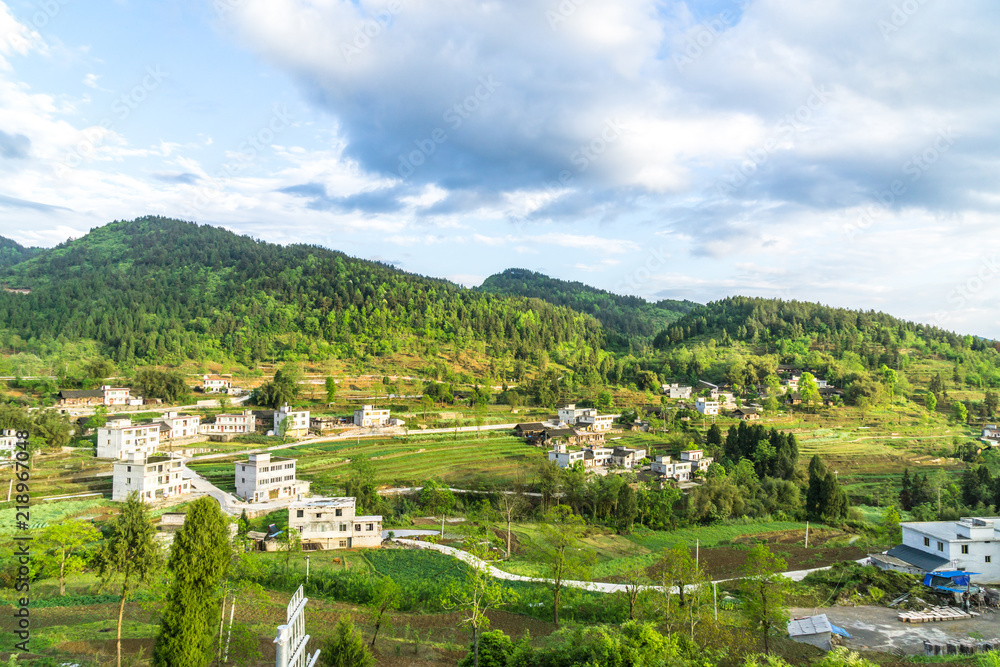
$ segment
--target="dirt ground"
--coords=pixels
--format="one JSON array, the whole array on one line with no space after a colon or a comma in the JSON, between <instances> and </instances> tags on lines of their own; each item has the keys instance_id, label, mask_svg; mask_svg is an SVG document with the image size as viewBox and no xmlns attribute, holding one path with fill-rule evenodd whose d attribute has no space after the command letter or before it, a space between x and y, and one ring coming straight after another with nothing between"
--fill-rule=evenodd
<instances>
[{"instance_id":1,"label":"dirt ground","mask_svg":"<svg viewBox=\"0 0 1000 667\"><path fill-rule=\"evenodd\" d=\"M902 652L909 655L923 654L923 640L940 641L951 639L969 638L973 636L985 639L1000 638L1000 613L991 612L970 620L914 624L904 623L897 620L897 611L881 607L858 606L851 607L813 608L795 608L788 610L792 618L821 614L826 614L831 623L846 630L852 637L844 641L847 647L857 650L873 650L883 652Z\"/></svg>"},{"instance_id":2,"label":"dirt ground","mask_svg":"<svg viewBox=\"0 0 1000 667\"><path fill-rule=\"evenodd\" d=\"M835 539L842 540L849 535L838 531L826 531L810 536L810 545L808 549L804 547L804 534L799 531L785 531L744 537L733 541L733 545L727 545L701 549L699 557L701 563L709 575L714 579L719 579L740 576L746 557L748 548L758 542L765 542L773 553L785 559L788 570L800 570L816 568L847 560L856 560L867 555L866 550L855 546L826 546L829 542Z\"/></svg>"}]
</instances>

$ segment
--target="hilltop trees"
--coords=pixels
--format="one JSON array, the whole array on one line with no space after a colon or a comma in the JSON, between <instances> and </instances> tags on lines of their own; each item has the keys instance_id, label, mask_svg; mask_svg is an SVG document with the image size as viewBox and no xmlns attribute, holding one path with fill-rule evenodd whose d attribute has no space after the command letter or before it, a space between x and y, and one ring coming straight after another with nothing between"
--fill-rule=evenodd
<instances>
[{"instance_id":1,"label":"hilltop trees","mask_svg":"<svg viewBox=\"0 0 1000 667\"><path fill-rule=\"evenodd\" d=\"M213 498L204 496L190 504L182 529L175 535L168 566L175 577L166 601L153 653L153 663L159 667L202 667L211 663L214 632L220 621L220 586L229 568L232 551L227 528L228 521Z\"/></svg>"},{"instance_id":2,"label":"hilltop trees","mask_svg":"<svg viewBox=\"0 0 1000 667\"><path fill-rule=\"evenodd\" d=\"M759 477L768 476L788 480L793 478L798 458L798 444L793 434L778 431L774 429L767 430L760 424L749 425L745 422L741 422L738 427L732 427L728 430L723 449L724 458L733 465L744 459L751 460Z\"/></svg>"},{"instance_id":3,"label":"hilltop trees","mask_svg":"<svg viewBox=\"0 0 1000 667\"><path fill-rule=\"evenodd\" d=\"M82 570L85 564L83 550L85 546L102 538L100 532L92 525L80 520L71 520L52 524L45 528L40 537L40 541L43 547L52 553L53 563L53 569L58 573L60 597L65 595L65 583L66 577Z\"/></svg>"},{"instance_id":4,"label":"hilltop trees","mask_svg":"<svg viewBox=\"0 0 1000 667\"><path fill-rule=\"evenodd\" d=\"M766 546L758 543L748 554L743 570L743 585L746 595L743 611L750 629L761 631L765 654L769 653L769 638L773 630L778 629L783 633L788 616L785 601L789 581L781 574L788 568L784 559L774 556Z\"/></svg>"}]
</instances>

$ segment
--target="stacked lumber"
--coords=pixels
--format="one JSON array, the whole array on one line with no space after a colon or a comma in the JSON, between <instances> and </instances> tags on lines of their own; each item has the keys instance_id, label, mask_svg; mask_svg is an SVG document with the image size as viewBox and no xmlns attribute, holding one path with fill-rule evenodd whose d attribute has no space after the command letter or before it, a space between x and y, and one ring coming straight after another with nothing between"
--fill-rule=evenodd
<instances>
[{"instance_id":1,"label":"stacked lumber","mask_svg":"<svg viewBox=\"0 0 1000 667\"><path fill-rule=\"evenodd\" d=\"M954 607L942 606L935 606L923 611L904 611L899 613L897 617L899 621L910 623L919 623L964 620L979 616L977 612L966 612Z\"/></svg>"}]
</instances>

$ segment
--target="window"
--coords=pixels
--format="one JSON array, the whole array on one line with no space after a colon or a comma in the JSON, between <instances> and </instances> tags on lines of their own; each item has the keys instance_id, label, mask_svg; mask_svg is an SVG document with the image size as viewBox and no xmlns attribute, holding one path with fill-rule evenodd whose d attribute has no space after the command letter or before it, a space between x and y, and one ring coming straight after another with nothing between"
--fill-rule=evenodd
<instances>
[{"instance_id":1,"label":"window","mask_svg":"<svg viewBox=\"0 0 1000 667\"><path fill-rule=\"evenodd\" d=\"M986 557L985 555L985 562L987 563L991 563L991 556L987 555Z\"/></svg>"},{"instance_id":2,"label":"window","mask_svg":"<svg viewBox=\"0 0 1000 667\"><path fill-rule=\"evenodd\" d=\"M322 516L322 514L320 513L316 513L315 517L317 518L321 518Z\"/></svg>"},{"instance_id":3,"label":"window","mask_svg":"<svg viewBox=\"0 0 1000 667\"><path fill-rule=\"evenodd\" d=\"M928 537L924 537L924 546L930 547L930 540Z\"/></svg>"},{"instance_id":4,"label":"window","mask_svg":"<svg viewBox=\"0 0 1000 667\"><path fill-rule=\"evenodd\" d=\"M131 472L131 466L127 466L127 472Z\"/></svg>"},{"instance_id":5,"label":"window","mask_svg":"<svg viewBox=\"0 0 1000 667\"><path fill-rule=\"evenodd\" d=\"M373 531L373 525L372 523L368 523L367 525L366 523L366 530L370 532Z\"/></svg>"},{"instance_id":6,"label":"window","mask_svg":"<svg viewBox=\"0 0 1000 667\"><path fill-rule=\"evenodd\" d=\"M355 529L353 529L357 532L360 532L361 530L361 524L355 524Z\"/></svg>"},{"instance_id":7,"label":"window","mask_svg":"<svg viewBox=\"0 0 1000 667\"><path fill-rule=\"evenodd\" d=\"M297 518L304 518L304 510L300 509L298 509L296 514Z\"/></svg>"},{"instance_id":8,"label":"window","mask_svg":"<svg viewBox=\"0 0 1000 667\"><path fill-rule=\"evenodd\" d=\"M942 542L938 541L937 543L937 547L938 551L943 551L943 546L944 546Z\"/></svg>"},{"instance_id":9,"label":"window","mask_svg":"<svg viewBox=\"0 0 1000 667\"><path fill-rule=\"evenodd\" d=\"M339 525L339 531L342 532L347 532L347 525L342 523L340 524Z\"/></svg>"},{"instance_id":10,"label":"window","mask_svg":"<svg viewBox=\"0 0 1000 667\"><path fill-rule=\"evenodd\" d=\"M969 552L969 545L963 545L965 544L961 545L961 553L964 554L968 554Z\"/></svg>"},{"instance_id":11,"label":"window","mask_svg":"<svg viewBox=\"0 0 1000 667\"><path fill-rule=\"evenodd\" d=\"M335 516L342 516L342 512L343 510L338 508L335 512Z\"/></svg>"},{"instance_id":12,"label":"window","mask_svg":"<svg viewBox=\"0 0 1000 667\"><path fill-rule=\"evenodd\" d=\"M245 484L245 478L241 478L241 484Z\"/></svg>"},{"instance_id":13,"label":"window","mask_svg":"<svg viewBox=\"0 0 1000 667\"><path fill-rule=\"evenodd\" d=\"M347 546L347 541L345 540L340 540L339 542L339 546L342 548L346 548Z\"/></svg>"}]
</instances>

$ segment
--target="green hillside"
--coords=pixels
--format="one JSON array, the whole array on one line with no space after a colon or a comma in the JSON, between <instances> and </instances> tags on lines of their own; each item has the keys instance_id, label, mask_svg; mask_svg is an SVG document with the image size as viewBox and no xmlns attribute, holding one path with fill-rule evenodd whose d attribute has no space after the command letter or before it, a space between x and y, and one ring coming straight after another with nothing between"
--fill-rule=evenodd
<instances>
[{"instance_id":1,"label":"green hillside","mask_svg":"<svg viewBox=\"0 0 1000 667\"><path fill-rule=\"evenodd\" d=\"M25 247L10 239L0 236L0 267L5 267L13 265L31 258L41 252L41 248L31 247Z\"/></svg>"},{"instance_id":2,"label":"green hillside","mask_svg":"<svg viewBox=\"0 0 1000 667\"><path fill-rule=\"evenodd\" d=\"M663 300L651 303L640 297L619 295L578 282L562 280L524 269L508 269L486 279L477 290L487 293L535 298L541 299L555 305L570 307L576 311L594 316L604 326L610 346L628 350L630 339L651 337L668 324L674 322L699 304L689 301Z\"/></svg>"},{"instance_id":3,"label":"green hillside","mask_svg":"<svg viewBox=\"0 0 1000 667\"><path fill-rule=\"evenodd\" d=\"M495 295L468 290L446 281L406 273L387 265L358 259L320 247L304 245L279 246L211 227L156 216L115 222L16 264L0 268L0 284L31 288L30 295L0 293L0 344L12 350L25 340L95 340L105 354L120 362L179 363L186 359L230 358L246 364L269 358L354 358L391 354L403 340L419 336L421 344L452 343L459 347L485 342L489 353L523 359L572 340L588 347L603 347L603 334L598 321L537 299Z\"/></svg>"}]
</instances>

